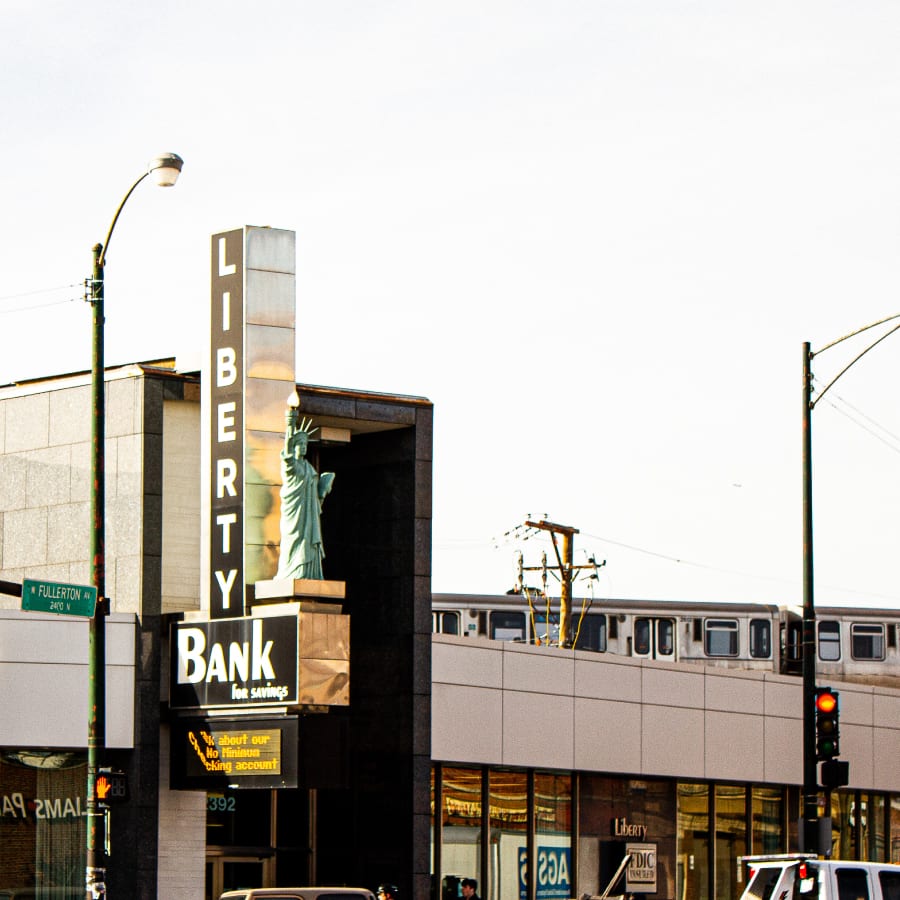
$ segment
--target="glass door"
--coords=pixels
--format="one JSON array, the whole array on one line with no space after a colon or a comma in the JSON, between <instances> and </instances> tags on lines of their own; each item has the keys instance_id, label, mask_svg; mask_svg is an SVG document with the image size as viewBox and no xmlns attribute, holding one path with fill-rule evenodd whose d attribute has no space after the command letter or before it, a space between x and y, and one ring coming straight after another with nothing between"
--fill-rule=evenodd
<instances>
[{"instance_id":1,"label":"glass door","mask_svg":"<svg viewBox=\"0 0 900 900\"><path fill-rule=\"evenodd\" d=\"M206 870L206 900L216 900L223 891L244 888L251 888L269 886L271 882L273 859L264 857L228 856L207 857Z\"/></svg>"}]
</instances>

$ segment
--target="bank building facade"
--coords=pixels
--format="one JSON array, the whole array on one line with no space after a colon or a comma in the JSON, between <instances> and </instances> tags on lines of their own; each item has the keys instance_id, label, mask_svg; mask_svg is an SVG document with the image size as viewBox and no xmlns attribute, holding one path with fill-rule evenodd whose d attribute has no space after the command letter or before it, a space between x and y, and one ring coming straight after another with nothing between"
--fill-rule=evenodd
<instances>
[{"instance_id":1,"label":"bank building facade","mask_svg":"<svg viewBox=\"0 0 900 900\"><path fill-rule=\"evenodd\" d=\"M461 878L476 878L484 900L547 900L600 893L628 855L631 862L616 891L658 898L737 897L743 885L738 855L796 847L799 787L800 685L790 676L702 668L433 632L431 579L432 404L427 398L298 383L294 235L291 231L245 226L210 238L209 340L201 368L155 359L106 371L106 490L105 743L109 897L215 900L223 889L247 886L398 884L401 898L457 898ZM85 884L88 615L68 604L67 588L89 585L90 376L74 372L0 387L0 699L0 890L29 889L13 896L82 898ZM843 685L845 743L852 782L833 797L841 851L861 859L900 857L900 691ZM296 517L318 507L316 522Z\"/></svg>"}]
</instances>

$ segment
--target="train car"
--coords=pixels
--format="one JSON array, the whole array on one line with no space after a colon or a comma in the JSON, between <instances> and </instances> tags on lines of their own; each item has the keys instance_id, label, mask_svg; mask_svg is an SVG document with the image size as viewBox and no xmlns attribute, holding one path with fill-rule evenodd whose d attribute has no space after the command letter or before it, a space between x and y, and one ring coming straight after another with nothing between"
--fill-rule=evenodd
<instances>
[{"instance_id":1,"label":"train car","mask_svg":"<svg viewBox=\"0 0 900 900\"><path fill-rule=\"evenodd\" d=\"M733 668L738 667L796 675L801 675L802 612L799 608L764 604L691 602L575 598L572 603L574 649L636 657ZM856 608L817 607L817 670L819 681L833 680L900 686L900 611ZM540 645L559 644L559 599L546 597L536 590L519 594L491 595L434 594L433 599L433 631Z\"/></svg>"},{"instance_id":2,"label":"train car","mask_svg":"<svg viewBox=\"0 0 900 900\"><path fill-rule=\"evenodd\" d=\"M855 608L818 606L816 612L817 679L821 683L826 683L829 677L835 680L897 687L900 683L900 611L869 608ZM791 674L800 674L800 643L802 631L802 611L795 607L782 609L787 658L794 661L786 670Z\"/></svg>"}]
</instances>

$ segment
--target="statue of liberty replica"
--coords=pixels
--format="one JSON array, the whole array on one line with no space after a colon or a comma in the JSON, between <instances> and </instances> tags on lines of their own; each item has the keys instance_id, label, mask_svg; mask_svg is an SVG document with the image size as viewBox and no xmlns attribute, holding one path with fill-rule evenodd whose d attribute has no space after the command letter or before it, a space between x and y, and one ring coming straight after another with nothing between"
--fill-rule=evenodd
<instances>
[{"instance_id":1,"label":"statue of liberty replica","mask_svg":"<svg viewBox=\"0 0 900 900\"><path fill-rule=\"evenodd\" d=\"M291 397L285 414L286 426L284 446L280 454L282 475L280 533L280 557L276 580L299 579L324 579L322 561L324 553L321 525L321 511L324 498L331 490L335 475L331 473L318 474L306 457L310 437L317 429L311 427L313 421L299 418L299 399L295 394Z\"/></svg>"}]
</instances>

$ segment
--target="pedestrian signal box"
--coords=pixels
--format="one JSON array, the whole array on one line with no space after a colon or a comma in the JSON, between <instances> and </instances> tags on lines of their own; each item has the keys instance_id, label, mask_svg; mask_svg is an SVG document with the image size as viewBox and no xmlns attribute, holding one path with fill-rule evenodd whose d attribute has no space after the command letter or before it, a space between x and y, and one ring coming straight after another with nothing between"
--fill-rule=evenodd
<instances>
[{"instance_id":1,"label":"pedestrian signal box","mask_svg":"<svg viewBox=\"0 0 900 900\"><path fill-rule=\"evenodd\" d=\"M123 802L128 799L128 784L127 777L124 772L108 769L100 769L95 780L95 799L101 803L110 804Z\"/></svg>"}]
</instances>

